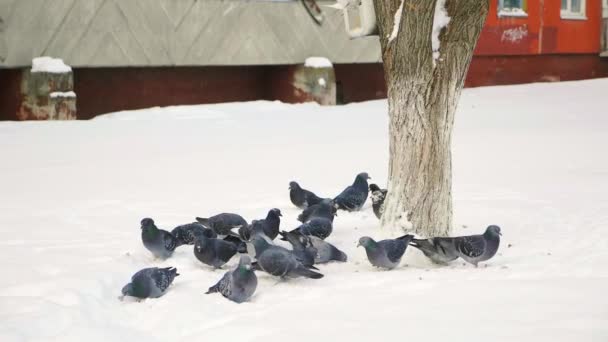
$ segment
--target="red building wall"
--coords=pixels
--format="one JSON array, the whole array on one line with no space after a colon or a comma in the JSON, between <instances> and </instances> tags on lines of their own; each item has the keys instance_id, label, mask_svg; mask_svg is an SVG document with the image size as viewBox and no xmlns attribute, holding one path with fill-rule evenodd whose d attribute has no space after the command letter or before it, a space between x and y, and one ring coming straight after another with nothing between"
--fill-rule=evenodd
<instances>
[{"instance_id":1,"label":"red building wall","mask_svg":"<svg viewBox=\"0 0 608 342\"><path fill-rule=\"evenodd\" d=\"M490 10L483 30L475 51L476 56L555 54L598 54L600 50L601 22L601 15L602 11L601 0L586 0L586 20L562 19L560 14L561 0L527 0L527 17L498 16L498 0L491 0Z\"/></svg>"}]
</instances>

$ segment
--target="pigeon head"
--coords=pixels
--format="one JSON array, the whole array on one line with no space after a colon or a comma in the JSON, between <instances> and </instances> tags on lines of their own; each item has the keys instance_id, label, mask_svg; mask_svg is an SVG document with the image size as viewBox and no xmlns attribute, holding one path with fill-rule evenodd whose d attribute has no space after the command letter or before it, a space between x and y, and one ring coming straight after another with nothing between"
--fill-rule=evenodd
<instances>
[{"instance_id":1,"label":"pigeon head","mask_svg":"<svg viewBox=\"0 0 608 342\"><path fill-rule=\"evenodd\" d=\"M374 184L370 184L369 187L369 189L371 192L378 191L381 189L377 186L379 185Z\"/></svg>"},{"instance_id":2,"label":"pigeon head","mask_svg":"<svg viewBox=\"0 0 608 342\"><path fill-rule=\"evenodd\" d=\"M133 284L131 283L129 283L123 287L122 290L122 295L125 296L133 296Z\"/></svg>"},{"instance_id":3,"label":"pigeon head","mask_svg":"<svg viewBox=\"0 0 608 342\"><path fill-rule=\"evenodd\" d=\"M300 189L300 187L298 183L294 181L291 181L289 184L289 188L290 190L295 189L295 190Z\"/></svg>"},{"instance_id":4,"label":"pigeon head","mask_svg":"<svg viewBox=\"0 0 608 342\"><path fill-rule=\"evenodd\" d=\"M241 255L237 268L240 271L248 271L252 269L252 262L251 258L247 255Z\"/></svg>"},{"instance_id":5,"label":"pigeon head","mask_svg":"<svg viewBox=\"0 0 608 342\"><path fill-rule=\"evenodd\" d=\"M141 229L150 228L156 228L154 221L150 218L145 218L141 220Z\"/></svg>"},{"instance_id":6,"label":"pigeon head","mask_svg":"<svg viewBox=\"0 0 608 342\"><path fill-rule=\"evenodd\" d=\"M491 225L489 226L488 226L484 235L498 236L502 235L500 227L496 225Z\"/></svg>"},{"instance_id":7,"label":"pigeon head","mask_svg":"<svg viewBox=\"0 0 608 342\"><path fill-rule=\"evenodd\" d=\"M367 249L367 248L372 247L375 245L375 241L370 237L364 236L366 237L361 237L359 240L357 247L362 246Z\"/></svg>"},{"instance_id":8,"label":"pigeon head","mask_svg":"<svg viewBox=\"0 0 608 342\"><path fill-rule=\"evenodd\" d=\"M270 210L268 214L268 217L273 217L271 216L277 217L281 217L282 215L280 210L276 208L274 208Z\"/></svg>"},{"instance_id":9,"label":"pigeon head","mask_svg":"<svg viewBox=\"0 0 608 342\"><path fill-rule=\"evenodd\" d=\"M367 172L362 172L357 175L357 177L365 180L371 179L371 176L370 178Z\"/></svg>"}]
</instances>

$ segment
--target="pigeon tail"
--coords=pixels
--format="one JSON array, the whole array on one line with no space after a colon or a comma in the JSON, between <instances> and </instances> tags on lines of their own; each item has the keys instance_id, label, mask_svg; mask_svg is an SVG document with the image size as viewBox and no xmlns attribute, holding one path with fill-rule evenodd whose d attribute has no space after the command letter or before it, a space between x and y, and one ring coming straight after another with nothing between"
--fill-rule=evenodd
<instances>
[{"instance_id":1,"label":"pigeon tail","mask_svg":"<svg viewBox=\"0 0 608 342\"><path fill-rule=\"evenodd\" d=\"M315 272L306 268L302 266L297 268L290 273L297 275L313 279L320 279L324 277L324 275L320 273Z\"/></svg>"},{"instance_id":2,"label":"pigeon tail","mask_svg":"<svg viewBox=\"0 0 608 342\"><path fill-rule=\"evenodd\" d=\"M207 292L204 293L206 294L210 294L214 293L219 292L219 283L209 288Z\"/></svg>"},{"instance_id":3,"label":"pigeon tail","mask_svg":"<svg viewBox=\"0 0 608 342\"><path fill-rule=\"evenodd\" d=\"M404 241L409 242L415 240L413 235L409 234L396 238L398 240L406 240Z\"/></svg>"}]
</instances>

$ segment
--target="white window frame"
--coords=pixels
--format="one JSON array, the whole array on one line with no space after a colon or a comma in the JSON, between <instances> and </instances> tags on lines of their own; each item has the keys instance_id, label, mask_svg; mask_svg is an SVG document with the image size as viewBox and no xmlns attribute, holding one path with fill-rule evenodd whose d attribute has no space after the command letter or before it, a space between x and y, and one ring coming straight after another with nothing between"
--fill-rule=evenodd
<instances>
[{"instance_id":1,"label":"white window frame","mask_svg":"<svg viewBox=\"0 0 608 342\"><path fill-rule=\"evenodd\" d=\"M528 14L524 11L523 6L523 2L526 0L520 0L520 6L519 10L516 9L514 10L510 8L504 8L504 0L499 0L498 5L498 17L528 17Z\"/></svg>"},{"instance_id":2,"label":"white window frame","mask_svg":"<svg viewBox=\"0 0 608 342\"><path fill-rule=\"evenodd\" d=\"M581 2L581 12L572 12L571 10L572 0L566 0L567 2L567 9L563 10L561 8L561 2L560 5L560 14L562 19L577 20L587 20L586 11L586 0L580 0Z\"/></svg>"}]
</instances>

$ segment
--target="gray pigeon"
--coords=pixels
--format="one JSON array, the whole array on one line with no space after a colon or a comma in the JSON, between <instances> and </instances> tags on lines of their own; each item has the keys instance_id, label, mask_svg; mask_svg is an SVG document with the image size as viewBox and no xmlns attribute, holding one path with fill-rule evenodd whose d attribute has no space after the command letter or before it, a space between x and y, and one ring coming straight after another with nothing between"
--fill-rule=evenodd
<instances>
[{"instance_id":1,"label":"gray pigeon","mask_svg":"<svg viewBox=\"0 0 608 342\"><path fill-rule=\"evenodd\" d=\"M238 250L237 246L233 243L219 239L211 239L204 236L199 236L194 247L194 256L200 261L205 264L216 268L220 268L225 264L236 254Z\"/></svg>"},{"instance_id":2,"label":"gray pigeon","mask_svg":"<svg viewBox=\"0 0 608 342\"><path fill-rule=\"evenodd\" d=\"M315 265L315 257L317 254L317 250L312 244L312 243L308 237L298 232L294 231L290 232L283 231L279 233L281 236L281 240L289 242L292 246L292 251L297 258L301 261L303 265L309 267Z\"/></svg>"},{"instance_id":3,"label":"gray pigeon","mask_svg":"<svg viewBox=\"0 0 608 342\"><path fill-rule=\"evenodd\" d=\"M252 221L252 224L247 226L243 226L238 230L240 238L246 241L250 240L251 236L258 232L262 232L272 240L275 239L279 232L281 212L279 209L275 208L269 211L265 219L257 220Z\"/></svg>"},{"instance_id":4,"label":"gray pigeon","mask_svg":"<svg viewBox=\"0 0 608 342\"><path fill-rule=\"evenodd\" d=\"M133 275L130 282L122 288L122 296L131 296L143 299L144 298L156 298L165 294L168 288L173 282L175 277L179 275L176 269L171 267L165 268L146 268L139 271Z\"/></svg>"},{"instance_id":5,"label":"gray pigeon","mask_svg":"<svg viewBox=\"0 0 608 342\"><path fill-rule=\"evenodd\" d=\"M196 241L197 237L203 235L209 238L217 238L217 234L212 230L197 222L178 226L171 231L171 233L177 241L177 246L186 245L193 245Z\"/></svg>"},{"instance_id":6,"label":"gray pigeon","mask_svg":"<svg viewBox=\"0 0 608 342\"><path fill-rule=\"evenodd\" d=\"M392 269L398 266L404 254L409 243L415 237L412 235L407 235L394 239L387 239L376 242L371 237L361 237L357 246L362 246L365 248L368 259L372 265L381 268Z\"/></svg>"},{"instance_id":7,"label":"gray pigeon","mask_svg":"<svg viewBox=\"0 0 608 342\"><path fill-rule=\"evenodd\" d=\"M206 294L209 294L219 292L226 298L237 303L242 303L248 300L254 293L257 287L257 277L252 268L250 256L245 255L241 255L239 262L235 269L227 272L224 275L215 285L209 288Z\"/></svg>"},{"instance_id":8,"label":"gray pigeon","mask_svg":"<svg viewBox=\"0 0 608 342\"><path fill-rule=\"evenodd\" d=\"M223 236L233 234L232 229L247 226L247 222L244 218L237 214L231 213L223 213L207 218L196 217L196 220L201 223L205 226L211 229L217 234Z\"/></svg>"},{"instance_id":9,"label":"gray pigeon","mask_svg":"<svg viewBox=\"0 0 608 342\"><path fill-rule=\"evenodd\" d=\"M333 222L325 218L314 218L303 224L297 228L293 230L301 233L305 235L309 235L318 237L322 239L326 239L333 231Z\"/></svg>"},{"instance_id":10,"label":"gray pigeon","mask_svg":"<svg viewBox=\"0 0 608 342\"><path fill-rule=\"evenodd\" d=\"M454 260L460 257L477 267L479 262L488 260L494 256L499 248L501 232L501 228L495 225L490 225L483 234L457 237L438 237L427 239L413 239L410 244L419 249L428 257L433 261L439 263L446 263Z\"/></svg>"},{"instance_id":11,"label":"gray pigeon","mask_svg":"<svg viewBox=\"0 0 608 342\"><path fill-rule=\"evenodd\" d=\"M337 205L339 209L346 210L351 212L360 210L363 206L366 201L368 194L368 184L367 180L370 178L367 173L363 172L357 175L353 184L349 186L338 195L334 200Z\"/></svg>"},{"instance_id":12,"label":"gray pigeon","mask_svg":"<svg viewBox=\"0 0 608 342\"><path fill-rule=\"evenodd\" d=\"M281 231L282 240L290 242L294 248L294 253L298 256L297 250L301 250L305 258L310 258L311 255L315 264L320 264L335 261L347 262L347 255L331 244L315 236L308 236L296 231L289 232Z\"/></svg>"},{"instance_id":13,"label":"gray pigeon","mask_svg":"<svg viewBox=\"0 0 608 342\"><path fill-rule=\"evenodd\" d=\"M301 209L305 209L313 205L320 203L324 199L319 197L312 192L308 190L301 188L297 182L293 181L289 183L290 195L290 199L293 204L297 207Z\"/></svg>"},{"instance_id":14,"label":"gray pigeon","mask_svg":"<svg viewBox=\"0 0 608 342\"><path fill-rule=\"evenodd\" d=\"M313 246L317 250L317 254L315 257L315 264L319 264L326 263L332 261L347 262L347 255L342 251L333 245L327 242L322 239L315 236L308 236Z\"/></svg>"},{"instance_id":15,"label":"gray pigeon","mask_svg":"<svg viewBox=\"0 0 608 342\"><path fill-rule=\"evenodd\" d=\"M157 258L165 259L171 256L178 244L177 241L172 234L167 231L163 230L157 228L154 222L151 218L145 218L141 220L141 236L144 246Z\"/></svg>"},{"instance_id":16,"label":"gray pigeon","mask_svg":"<svg viewBox=\"0 0 608 342\"><path fill-rule=\"evenodd\" d=\"M293 252L279 246L272 245L268 237L261 234L255 234L252 240L256 252L257 266L262 270L272 275L285 278L305 277L315 279L323 278L323 274L315 272L304 266L300 260L295 256Z\"/></svg>"},{"instance_id":17,"label":"gray pigeon","mask_svg":"<svg viewBox=\"0 0 608 342\"><path fill-rule=\"evenodd\" d=\"M308 207L297 217L298 221L305 223L314 218L324 218L329 220L333 223L334 218L337 214L337 205L333 201L329 199L325 199L319 203Z\"/></svg>"},{"instance_id":18,"label":"gray pigeon","mask_svg":"<svg viewBox=\"0 0 608 342\"><path fill-rule=\"evenodd\" d=\"M375 184L370 184L369 189L371 193L372 206L375 216L380 219L384 211L384 203L387 193L387 189L381 189Z\"/></svg>"}]
</instances>

